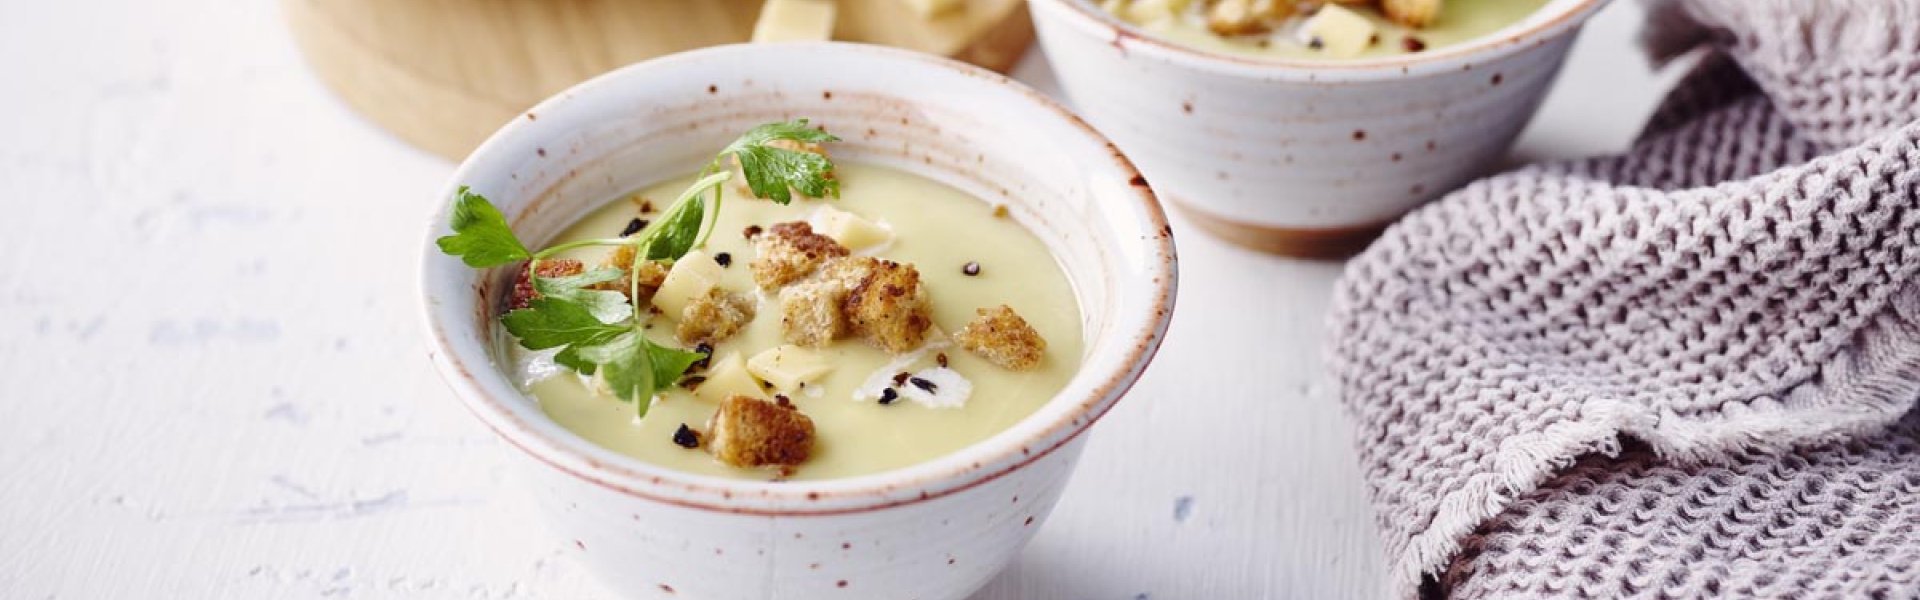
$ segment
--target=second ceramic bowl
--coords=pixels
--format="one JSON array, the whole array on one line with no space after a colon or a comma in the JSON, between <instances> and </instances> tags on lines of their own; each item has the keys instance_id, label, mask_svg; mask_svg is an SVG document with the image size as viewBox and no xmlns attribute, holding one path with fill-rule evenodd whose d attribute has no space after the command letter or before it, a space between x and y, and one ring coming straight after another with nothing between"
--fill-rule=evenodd
<instances>
[{"instance_id":1,"label":"second ceramic bowl","mask_svg":"<svg viewBox=\"0 0 1920 600\"><path fill-rule=\"evenodd\" d=\"M1206 230L1243 245L1295 256L1338 256L1356 251L1383 227L1417 205L1452 190L1494 166L1541 103L1581 25L1606 0L1554 0L1522 21L1476 40L1410 55L1344 62L1264 60L1197 50L1156 39L1112 18L1088 0L1034 0L1030 3L1043 47L1074 105L1134 159L1160 194Z\"/></svg>"},{"instance_id":2,"label":"second ceramic bowl","mask_svg":"<svg viewBox=\"0 0 1920 600\"><path fill-rule=\"evenodd\" d=\"M494 201L523 239L543 242L586 213L633 189L689 173L740 132L764 122L806 117L845 139L831 149L838 159L881 164L931 178L1006 207L1060 260L1080 300L1086 351L1080 370L1063 391L1007 431L952 454L905 469L841 480L776 482L725 479L673 471L600 448L556 424L503 373L496 318L510 284L506 268L480 273L439 252L431 240L447 232L445 208L434 215L422 256L422 304L434 361L465 406L524 457L522 476L566 547L576 550L594 572L625 596L704 599L959 598L970 594L1010 560L1045 520L1076 461L1087 428L1125 394L1152 358L1170 320L1176 276L1171 230L1144 179L1105 139L1054 103L1003 76L956 62L883 47L824 43L717 47L636 64L581 84L521 115L477 149L457 170L438 203L464 184Z\"/></svg>"}]
</instances>

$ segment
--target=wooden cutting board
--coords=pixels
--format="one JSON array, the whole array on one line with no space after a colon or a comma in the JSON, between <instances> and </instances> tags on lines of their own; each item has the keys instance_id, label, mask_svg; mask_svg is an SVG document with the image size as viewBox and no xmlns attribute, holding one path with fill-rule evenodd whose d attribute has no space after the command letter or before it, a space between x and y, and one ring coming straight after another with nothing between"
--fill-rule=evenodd
<instances>
[{"instance_id":1,"label":"wooden cutting board","mask_svg":"<svg viewBox=\"0 0 1920 600\"><path fill-rule=\"evenodd\" d=\"M457 161L515 115L568 86L617 67L672 52L748 40L762 0L282 0L294 39L322 80L360 112L412 144ZM950 56L1002 72L1011 68L1032 41L1034 32L1022 0L967 0L964 8L930 21L918 17L899 0L839 0L834 39L885 44Z\"/></svg>"}]
</instances>

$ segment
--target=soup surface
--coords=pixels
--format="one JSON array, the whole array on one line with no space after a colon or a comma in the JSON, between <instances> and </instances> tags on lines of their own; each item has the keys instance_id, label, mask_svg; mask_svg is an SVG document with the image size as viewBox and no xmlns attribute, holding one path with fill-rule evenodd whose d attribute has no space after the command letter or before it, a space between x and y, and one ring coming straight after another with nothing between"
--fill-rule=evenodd
<instances>
[{"instance_id":1,"label":"soup surface","mask_svg":"<svg viewBox=\"0 0 1920 600\"><path fill-rule=\"evenodd\" d=\"M1248 27L1244 33L1223 34L1210 27L1208 0L1112 0L1102 3L1103 8L1154 36L1199 50L1256 57L1297 60L1350 60L1410 54L1466 42L1486 35L1517 22L1543 7L1549 0L1447 0L1430 23L1414 28L1394 21L1376 7L1359 5L1345 7L1369 23L1372 29L1350 28L1369 38L1348 47L1330 38L1342 33L1332 33L1316 36L1310 9L1267 20L1264 25ZM1145 3L1169 6L1171 10L1134 8Z\"/></svg>"},{"instance_id":2,"label":"soup surface","mask_svg":"<svg viewBox=\"0 0 1920 600\"><path fill-rule=\"evenodd\" d=\"M720 287L752 298L755 318L739 333L714 345L714 365L735 354L744 359L786 343L777 293L758 290L749 268L756 248L743 232L751 226L768 227L778 222L807 221L825 206L845 211L892 230L891 242L856 252L916 266L931 298L934 327L927 351L910 365L857 339L836 340L823 348L832 370L799 390L766 390L767 398L782 392L816 427L811 458L794 467L738 468L724 464L702 449L688 449L674 443L675 432L683 425L703 430L718 405L677 386L661 395L644 418L636 418L635 406L599 389L594 381L552 365L551 353L530 351L508 343L523 385L548 415L570 430L602 446L647 462L691 473L755 479L831 479L877 473L931 460L992 436L1028 416L1059 392L1075 373L1082 355L1081 319L1071 284L1042 242L1010 217L996 215L996 207L936 181L884 167L842 161L834 171L842 186L840 199L796 199L786 206L751 198L733 183L727 184L715 231L703 250L711 256L727 255ZM1012 306L1047 342L1039 367L1025 371L1007 370L944 340L976 317L975 309ZM973 387L962 407L935 407L905 398L885 404L855 394L876 376L931 367L941 354ZM663 182L608 204L570 227L551 243L613 236L622 232L645 204L662 207L695 179L690 176ZM662 344L679 347L668 318L656 316L649 337ZM584 248L560 254L593 265L606 258L605 248Z\"/></svg>"}]
</instances>

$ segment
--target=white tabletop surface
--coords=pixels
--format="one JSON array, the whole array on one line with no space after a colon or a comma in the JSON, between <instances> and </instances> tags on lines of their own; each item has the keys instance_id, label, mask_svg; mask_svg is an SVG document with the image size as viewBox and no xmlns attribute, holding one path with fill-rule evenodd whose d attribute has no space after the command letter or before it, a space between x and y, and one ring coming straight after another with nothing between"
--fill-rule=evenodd
<instances>
[{"instance_id":1,"label":"white tabletop surface","mask_svg":"<svg viewBox=\"0 0 1920 600\"><path fill-rule=\"evenodd\" d=\"M5 598L610 598L542 527L505 470L506 448L459 408L429 366L416 320L413 264L427 211L453 165L400 142L352 113L306 70L272 1L47 2L0 0L0 281L0 585ZM1071 487L1038 537L980 598L1111 599L1348 598L1380 595L1383 565L1344 417L1319 367L1323 316L1340 264L1279 259L1231 248L1175 221L1183 276L1174 325L1158 360L1130 396L1098 426ZM1591 24L1516 157L1570 157L1624 148L1673 73L1654 74L1632 45L1642 8L1620 1ZM1052 77L1036 49L1016 75L1052 92Z\"/></svg>"}]
</instances>

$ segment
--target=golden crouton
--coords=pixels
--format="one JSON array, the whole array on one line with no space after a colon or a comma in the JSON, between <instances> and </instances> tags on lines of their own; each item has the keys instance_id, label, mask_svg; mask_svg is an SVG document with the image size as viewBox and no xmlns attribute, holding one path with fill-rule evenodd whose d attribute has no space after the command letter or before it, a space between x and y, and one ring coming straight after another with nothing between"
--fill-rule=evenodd
<instances>
[{"instance_id":1,"label":"golden crouton","mask_svg":"<svg viewBox=\"0 0 1920 600\"><path fill-rule=\"evenodd\" d=\"M518 270L512 292L508 302L508 310L527 309L532 300L539 297L539 293L534 289L528 270L523 268ZM539 261L534 269L541 278L554 278L578 275L584 271L584 264L577 260L567 259L548 259Z\"/></svg>"},{"instance_id":2,"label":"golden crouton","mask_svg":"<svg viewBox=\"0 0 1920 600\"><path fill-rule=\"evenodd\" d=\"M688 304L683 311L675 335L683 344L692 345L701 343L716 344L739 332L754 318L755 308L753 302L740 294L729 293L714 287L707 295Z\"/></svg>"},{"instance_id":3,"label":"golden crouton","mask_svg":"<svg viewBox=\"0 0 1920 600\"><path fill-rule=\"evenodd\" d=\"M898 355L921 346L932 323L930 301L916 268L911 265L867 257L852 257L837 261L829 275L848 281L857 274L859 282L851 286L842 307L853 334L862 338L875 347Z\"/></svg>"},{"instance_id":4,"label":"golden crouton","mask_svg":"<svg viewBox=\"0 0 1920 600\"><path fill-rule=\"evenodd\" d=\"M631 246L619 246L600 265L604 268L616 268L627 272L623 276L612 281L594 285L593 289L616 291L628 295L632 290L632 282L628 277L639 276L639 301L649 301L654 293L664 281L669 269L658 261L648 261L640 263L637 269L633 268L637 251Z\"/></svg>"},{"instance_id":5,"label":"golden crouton","mask_svg":"<svg viewBox=\"0 0 1920 600\"><path fill-rule=\"evenodd\" d=\"M1391 21L1410 27L1419 28L1432 24L1438 17L1442 9L1443 0L1380 0L1382 11Z\"/></svg>"},{"instance_id":6,"label":"golden crouton","mask_svg":"<svg viewBox=\"0 0 1920 600\"><path fill-rule=\"evenodd\" d=\"M849 335L850 327L841 309L850 287L837 279L822 277L814 277L788 286L779 293L785 339L796 346L821 347L832 341Z\"/></svg>"},{"instance_id":7,"label":"golden crouton","mask_svg":"<svg viewBox=\"0 0 1920 600\"><path fill-rule=\"evenodd\" d=\"M708 449L718 460L736 467L756 467L770 465L796 465L807 460L811 452L814 434L813 422L789 403L776 403L736 394L723 401L708 423Z\"/></svg>"},{"instance_id":8,"label":"golden crouton","mask_svg":"<svg viewBox=\"0 0 1920 600\"><path fill-rule=\"evenodd\" d=\"M848 249L832 239L815 233L806 222L776 223L754 238L758 255L752 263L751 268L756 283L763 288L773 289L801 279L814 272L823 263L834 258L848 256Z\"/></svg>"},{"instance_id":9,"label":"golden crouton","mask_svg":"<svg viewBox=\"0 0 1920 600\"><path fill-rule=\"evenodd\" d=\"M1219 35L1242 35L1264 33L1270 29L1272 22L1284 18L1290 14L1294 5L1293 0L1213 0L1207 10L1207 24L1210 30Z\"/></svg>"},{"instance_id":10,"label":"golden crouton","mask_svg":"<svg viewBox=\"0 0 1920 600\"><path fill-rule=\"evenodd\" d=\"M955 340L964 348L1006 369L1018 371L1030 370L1038 366L1044 355L1046 340L1009 306L1001 305L990 309L977 309L978 317L953 335Z\"/></svg>"}]
</instances>

